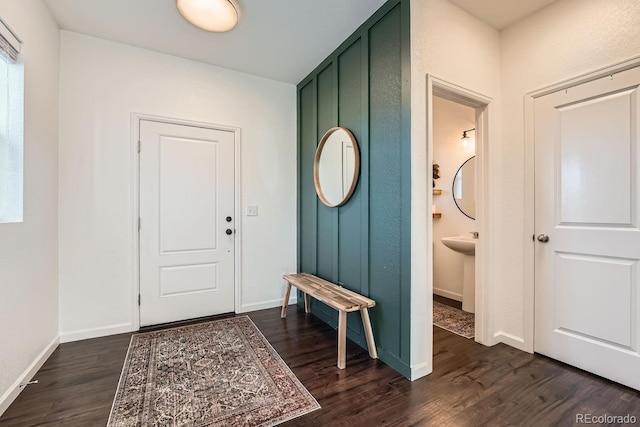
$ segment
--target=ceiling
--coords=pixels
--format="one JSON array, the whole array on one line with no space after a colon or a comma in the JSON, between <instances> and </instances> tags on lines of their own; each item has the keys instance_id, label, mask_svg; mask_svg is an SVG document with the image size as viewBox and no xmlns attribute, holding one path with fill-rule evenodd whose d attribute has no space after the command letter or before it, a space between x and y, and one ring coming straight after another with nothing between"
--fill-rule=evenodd
<instances>
[{"instance_id":1,"label":"ceiling","mask_svg":"<svg viewBox=\"0 0 640 427\"><path fill-rule=\"evenodd\" d=\"M240 9L240 21L236 28L227 33L209 33L194 27L185 21L177 11L174 0L45 0L62 29L186 58L284 82L297 84L377 10L387 0L234 0ZM556 0L449 0L499 30Z\"/></svg>"},{"instance_id":2,"label":"ceiling","mask_svg":"<svg viewBox=\"0 0 640 427\"><path fill-rule=\"evenodd\" d=\"M485 22L495 28L501 30L516 22L517 22L556 1L557 0L448 0L452 3L467 11L472 15Z\"/></svg>"}]
</instances>

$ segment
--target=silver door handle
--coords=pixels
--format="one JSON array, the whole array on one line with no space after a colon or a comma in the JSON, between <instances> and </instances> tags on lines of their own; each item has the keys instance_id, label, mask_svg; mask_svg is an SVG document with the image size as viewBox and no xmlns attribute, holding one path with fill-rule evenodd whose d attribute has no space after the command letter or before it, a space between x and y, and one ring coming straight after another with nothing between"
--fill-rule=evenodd
<instances>
[{"instance_id":1,"label":"silver door handle","mask_svg":"<svg viewBox=\"0 0 640 427\"><path fill-rule=\"evenodd\" d=\"M541 234L537 236L537 240L542 243L547 243L549 240L549 236L548 236L544 234Z\"/></svg>"}]
</instances>

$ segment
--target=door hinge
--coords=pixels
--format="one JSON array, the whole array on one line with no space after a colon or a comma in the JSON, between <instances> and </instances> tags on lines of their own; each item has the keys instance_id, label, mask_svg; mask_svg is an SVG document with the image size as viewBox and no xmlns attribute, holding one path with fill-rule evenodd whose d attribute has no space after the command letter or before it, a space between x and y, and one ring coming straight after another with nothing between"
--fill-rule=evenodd
<instances>
[{"instance_id":1,"label":"door hinge","mask_svg":"<svg viewBox=\"0 0 640 427\"><path fill-rule=\"evenodd\" d=\"M141 304L141 294L138 294L138 306L142 305Z\"/></svg>"},{"instance_id":2,"label":"door hinge","mask_svg":"<svg viewBox=\"0 0 640 427\"><path fill-rule=\"evenodd\" d=\"M141 142L139 139L138 144L137 148L139 154L141 151Z\"/></svg>"},{"instance_id":3,"label":"door hinge","mask_svg":"<svg viewBox=\"0 0 640 427\"><path fill-rule=\"evenodd\" d=\"M142 230L141 229L141 218L138 218L138 231Z\"/></svg>"}]
</instances>

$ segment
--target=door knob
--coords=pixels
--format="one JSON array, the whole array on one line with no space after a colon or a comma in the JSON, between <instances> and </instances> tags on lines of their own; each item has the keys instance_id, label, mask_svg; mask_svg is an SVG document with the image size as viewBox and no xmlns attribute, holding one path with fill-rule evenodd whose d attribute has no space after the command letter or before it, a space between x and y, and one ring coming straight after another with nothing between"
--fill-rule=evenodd
<instances>
[{"instance_id":1,"label":"door knob","mask_svg":"<svg viewBox=\"0 0 640 427\"><path fill-rule=\"evenodd\" d=\"M548 236L544 234L541 234L537 236L537 240L542 243L547 243L549 240L549 236Z\"/></svg>"},{"instance_id":2,"label":"door knob","mask_svg":"<svg viewBox=\"0 0 640 427\"><path fill-rule=\"evenodd\" d=\"M226 218L226 222L230 222L232 221L232 217L231 216L227 216Z\"/></svg>"},{"instance_id":3,"label":"door knob","mask_svg":"<svg viewBox=\"0 0 640 427\"><path fill-rule=\"evenodd\" d=\"M227 229L226 232L227 235L230 235L234 232L230 229Z\"/></svg>"}]
</instances>

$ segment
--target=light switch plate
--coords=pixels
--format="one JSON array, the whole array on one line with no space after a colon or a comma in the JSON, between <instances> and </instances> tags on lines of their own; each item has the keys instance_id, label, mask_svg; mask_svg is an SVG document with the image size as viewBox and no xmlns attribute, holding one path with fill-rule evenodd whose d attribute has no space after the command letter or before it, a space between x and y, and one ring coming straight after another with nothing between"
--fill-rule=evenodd
<instances>
[{"instance_id":1,"label":"light switch plate","mask_svg":"<svg viewBox=\"0 0 640 427\"><path fill-rule=\"evenodd\" d=\"M249 216L258 216L258 206L256 205L248 205L246 209L246 215Z\"/></svg>"}]
</instances>

